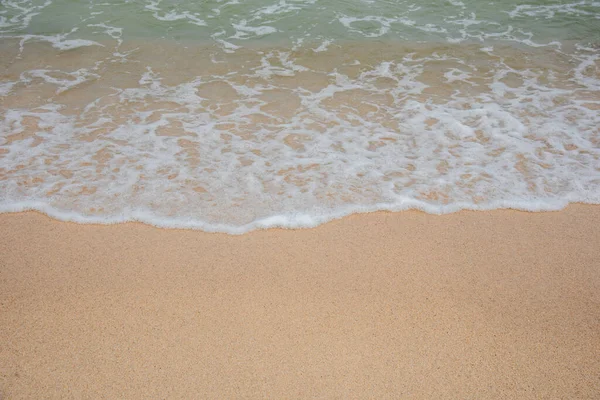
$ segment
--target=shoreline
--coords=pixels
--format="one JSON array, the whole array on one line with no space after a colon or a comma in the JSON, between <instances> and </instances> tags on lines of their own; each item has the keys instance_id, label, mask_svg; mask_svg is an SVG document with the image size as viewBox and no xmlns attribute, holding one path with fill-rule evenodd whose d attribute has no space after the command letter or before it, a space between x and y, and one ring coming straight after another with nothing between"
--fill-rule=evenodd
<instances>
[{"instance_id":1,"label":"shoreline","mask_svg":"<svg viewBox=\"0 0 600 400\"><path fill-rule=\"evenodd\" d=\"M162 229L139 223L88 225L57 221L37 212L0 213L0 398L81 398L216 397L439 398L594 398L600 390L600 247L600 206L576 204L557 212L465 211L440 216L414 211L356 214L309 229L260 229L240 236L179 229Z\"/></svg>"},{"instance_id":2,"label":"shoreline","mask_svg":"<svg viewBox=\"0 0 600 400\"><path fill-rule=\"evenodd\" d=\"M404 206L381 204L374 206L353 206L341 211L324 216L320 215L315 216L303 213L275 215L258 219L243 225L231 225L220 223L212 223L201 220L197 221L190 221L184 218L167 218L154 216L150 213L136 212L126 219L116 219L115 217L87 216L71 211L61 211L43 202L22 202L26 204L15 207L0 205L0 216L4 214L16 214L31 213L38 214L58 222L70 223L82 225L112 226L126 224L139 224L158 229L193 231L207 233L216 233L237 236L263 230L298 230L313 229L337 221L357 215L365 215L381 213L392 213L415 212L435 216L450 215L463 212L491 212L502 211L532 213L561 212L571 206L599 206L600 203L575 201L559 205L543 204L538 203L536 207L527 206L527 202L517 202L499 201L482 208L445 205L441 206L431 205L425 202L413 199Z\"/></svg>"}]
</instances>

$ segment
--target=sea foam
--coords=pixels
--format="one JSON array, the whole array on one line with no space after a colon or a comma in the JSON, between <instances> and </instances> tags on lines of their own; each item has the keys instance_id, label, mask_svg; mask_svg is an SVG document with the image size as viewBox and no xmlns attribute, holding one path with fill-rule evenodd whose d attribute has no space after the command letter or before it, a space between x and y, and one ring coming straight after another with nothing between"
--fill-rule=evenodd
<instances>
[{"instance_id":1,"label":"sea foam","mask_svg":"<svg viewBox=\"0 0 600 400\"><path fill-rule=\"evenodd\" d=\"M83 223L117 223L134 220L162 227L197 229L235 234L268 227L307 228L354 213L416 209L435 214L504 208L532 211L558 210L573 202L600 204L600 54L595 43L546 36L542 25L526 24L527 19L589 18L597 4L583 1L562 7L509 6L501 16L508 22L500 25L492 12L471 13L467 2L445 2L445 14L430 15L425 3L411 3L388 12L389 4L375 1L361 14L351 7L333 10L314 2L264 2L241 15L233 11L247 6L231 1L212 8L198 8L193 4L150 1L138 10L142 23L156 26L158 37L144 37L141 26L123 24L106 5L91 4L89 16L56 34L35 27L54 21L47 12L57 4L31 2L0 14L3 58L0 86L0 212L37 210L59 219ZM330 22L330 32L311 22L316 17ZM305 15L304 25L290 25L290 20ZM114 5L128 11L140 4ZM191 41L188 31L203 38Z\"/></svg>"}]
</instances>

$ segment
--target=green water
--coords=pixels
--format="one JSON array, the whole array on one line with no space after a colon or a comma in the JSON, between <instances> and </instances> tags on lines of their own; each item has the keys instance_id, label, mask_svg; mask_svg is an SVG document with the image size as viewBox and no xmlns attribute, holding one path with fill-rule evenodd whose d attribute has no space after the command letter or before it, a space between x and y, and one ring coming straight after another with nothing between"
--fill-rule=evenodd
<instances>
[{"instance_id":1,"label":"green water","mask_svg":"<svg viewBox=\"0 0 600 400\"><path fill-rule=\"evenodd\" d=\"M251 1L114 1L92 2L53 0L19 1L1 0L0 5L0 35L4 37L26 35L65 35L69 39L81 38L99 40L110 40L119 35L122 39L159 38L173 40L213 41L217 38L241 47L249 42L266 41L297 44L330 40L378 40L428 42L485 42L500 41L541 45L556 41L578 41L597 42L600 36L600 2L588 0L582 1L483 1L479 0L449 1L361 1L357 0L333 1L256 0ZM113 28L112 37L108 27Z\"/></svg>"}]
</instances>

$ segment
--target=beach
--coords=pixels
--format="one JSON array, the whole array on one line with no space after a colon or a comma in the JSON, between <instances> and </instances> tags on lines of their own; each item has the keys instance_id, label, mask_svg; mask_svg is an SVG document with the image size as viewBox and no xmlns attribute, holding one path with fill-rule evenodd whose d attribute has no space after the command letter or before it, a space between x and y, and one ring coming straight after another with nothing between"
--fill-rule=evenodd
<instances>
[{"instance_id":1,"label":"beach","mask_svg":"<svg viewBox=\"0 0 600 400\"><path fill-rule=\"evenodd\" d=\"M536 213L502 210L431 215L416 211L352 215L308 230L258 230L239 236L188 230L161 229L138 223L91 225L60 222L35 212L0 214L0 398L464 398L538 398L593 399L600 390L600 206L574 204L562 211Z\"/></svg>"},{"instance_id":2,"label":"beach","mask_svg":"<svg viewBox=\"0 0 600 400\"><path fill-rule=\"evenodd\" d=\"M332 399L598 399L600 389L600 4L597 0L523 2L518 0L349 0L338 2L319 0L158 0L83 2L60 0L0 0L0 399L230 399Z\"/></svg>"}]
</instances>

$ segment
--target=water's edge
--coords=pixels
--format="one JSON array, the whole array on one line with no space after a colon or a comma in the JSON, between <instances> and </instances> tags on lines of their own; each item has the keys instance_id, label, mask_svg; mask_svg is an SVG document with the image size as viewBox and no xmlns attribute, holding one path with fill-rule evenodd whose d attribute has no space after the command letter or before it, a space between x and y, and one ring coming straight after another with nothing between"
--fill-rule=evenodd
<instances>
[{"instance_id":1,"label":"water's edge","mask_svg":"<svg viewBox=\"0 0 600 400\"><path fill-rule=\"evenodd\" d=\"M25 202L21 204L0 204L0 214L14 214L26 212L38 212L60 222L67 222L88 225L113 225L129 223L140 223L162 229L172 229L195 230L210 233L220 233L232 235L241 235L254 231L272 229L309 229L356 214L366 214L378 212L390 212L419 211L432 215L444 215L457 213L463 211L479 211L484 212L502 210L508 210L535 213L556 212L575 204L600 205L600 198L592 201L584 199L570 199L569 201L539 202L535 203L519 201L499 201L492 204L477 206L470 204L459 204L443 207L435 206L415 200L410 200L403 204L381 204L369 207L359 205L325 215L319 216L312 216L304 214L295 214L275 216L254 221L248 224L237 226L222 224L213 224L202 221L195 221L173 218L169 219L157 217L142 211L134 211L130 216L114 217L97 217L80 215L71 211L59 210L41 202Z\"/></svg>"}]
</instances>

